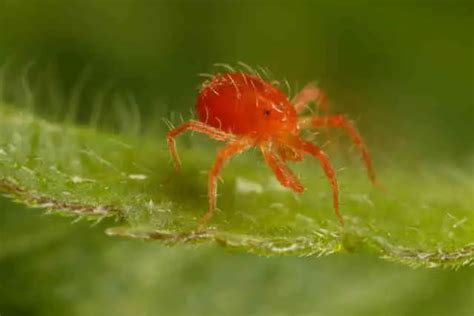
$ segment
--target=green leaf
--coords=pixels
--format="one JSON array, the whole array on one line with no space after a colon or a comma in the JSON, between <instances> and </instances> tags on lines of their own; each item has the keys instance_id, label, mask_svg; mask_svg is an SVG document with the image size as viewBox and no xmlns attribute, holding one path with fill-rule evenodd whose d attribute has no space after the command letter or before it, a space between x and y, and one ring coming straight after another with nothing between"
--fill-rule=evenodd
<instances>
[{"instance_id":1,"label":"green leaf","mask_svg":"<svg viewBox=\"0 0 474 316\"><path fill-rule=\"evenodd\" d=\"M2 105L0 109L0 189L21 203L46 209L50 212L98 221L106 217L115 218L117 225L106 230L107 234L147 240L159 240L167 244L203 242L215 242L226 247L263 255L323 255L343 251L372 253L380 257L414 266L437 267L458 267L474 264L474 180L472 165L465 169L448 164L434 164L406 167L403 162L382 165L377 168L378 176L387 188L386 194L372 187L362 169L351 163L347 169L338 173L341 190L341 207L347 225L343 229L338 223L332 209L330 189L317 163L310 160L292 167L302 175L302 180L307 189L303 195L296 195L280 186L256 152L245 153L232 161L223 172L224 183L220 184L218 205L221 211L212 218L206 230L196 232L196 224L206 210L207 204L206 172L213 160L217 146L196 135L178 139L178 149L183 161L183 169L178 175L174 170L165 146L164 134L135 136L100 132L92 128L50 123L33 115ZM333 163L338 166L344 164L337 160Z\"/></svg>"},{"instance_id":2,"label":"green leaf","mask_svg":"<svg viewBox=\"0 0 474 316\"><path fill-rule=\"evenodd\" d=\"M415 269L374 259L374 256L346 254L315 259L309 258L283 257L265 258L223 251L217 247L201 246L160 247L158 243L147 243L132 241L121 241L103 236L102 230L111 222L107 220L93 227L83 221L72 225L66 220L53 216L43 216L0 198L0 208L8 211L0 212L0 309L4 315L119 315L290 315L323 315L327 316L350 315L418 316L423 315L471 315L474 308L474 274L471 269L452 271L437 269Z\"/></svg>"}]
</instances>

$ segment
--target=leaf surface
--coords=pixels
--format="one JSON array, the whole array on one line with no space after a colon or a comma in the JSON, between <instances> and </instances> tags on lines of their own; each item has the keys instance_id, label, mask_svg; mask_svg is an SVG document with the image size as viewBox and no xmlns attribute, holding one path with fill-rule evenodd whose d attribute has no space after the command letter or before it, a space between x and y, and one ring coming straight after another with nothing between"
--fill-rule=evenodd
<instances>
[{"instance_id":1,"label":"leaf surface","mask_svg":"<svg viewBox=\"0 0 474 316\"><path fill-rule=\"evenodd\" d=\"M358 252L369 252L386 259L414 266L435 267L458 267L474 264L474 179L472 166L462 168L447 164L425 165L408 168L388 163L377 167L379 177L387 188L387 192L382 192L371 186L361 167L354 163L338 174L341 190L341 208L347 225L343 229L338 223L332 209L330 188L316 161L309 161L291 167L301 176L306 192L299 196L281 187L256 152L246 153L236 158L225 169L222 175L224 182L219 185L218 213L211 219L207 229L196 232L196 224L207 209L207 171L212 163L218 144L209 143L201 136L195 135L178 139L178 149L183 161L183 169L178 175L174 170L166 149L164 134L156 135L131 136L101 132L91 128L52 123L25 112L1 104L0 109L0 189L19 202L55 213L98 221L106 217L116 219L116 225L106 229L107 234L147 240L157 240L169 244L201 242L215 242L223 246L261 255L324 255L343 251ZM345 165L336 159L334 165Z\"/></svg>"}]
</instances>

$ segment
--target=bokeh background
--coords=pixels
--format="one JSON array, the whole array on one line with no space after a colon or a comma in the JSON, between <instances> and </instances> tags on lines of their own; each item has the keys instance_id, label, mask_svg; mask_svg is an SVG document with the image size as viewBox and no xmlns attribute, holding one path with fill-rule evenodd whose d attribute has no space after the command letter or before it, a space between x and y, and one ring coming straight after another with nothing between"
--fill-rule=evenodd
<instances>
[{"instance_id":1,"label":"bokeh background","mask_svg":"<svg viewBox=\"0 0 474 316\"><path fill-rule=\"evenodd\" d=\"M77 121L88 125L95 99L101 93L133 95L143 116L157 120L179 114L189 117L201 78L196 74L213 72L215 62L234 64L239 61L270 68L277 79L287 79L295 89L312 80L318 80L329 96L334 111L346 113L355 120L374 151L376 161L400 162L410 167L426 163L452 163L473 170L474 76L474 3L469 1L222 1L56 0L0 0L0 62L7 81L2 98L21 104L22 94L10 86L25 79L44 94L34 111L51 119L61 120L68 111L67 100L81 85ZM336 255L325 258L265 258L233 253L214 247L186 247L164 248L160 244L112 239L102 233L103 227L79 223L72 225L66 219L41 216L37 210L28 210L0 198L0 315L96 315L474 315L474 272L471 267L460 271L414 270L361 255Z\"/></svg>"}]
</instances>

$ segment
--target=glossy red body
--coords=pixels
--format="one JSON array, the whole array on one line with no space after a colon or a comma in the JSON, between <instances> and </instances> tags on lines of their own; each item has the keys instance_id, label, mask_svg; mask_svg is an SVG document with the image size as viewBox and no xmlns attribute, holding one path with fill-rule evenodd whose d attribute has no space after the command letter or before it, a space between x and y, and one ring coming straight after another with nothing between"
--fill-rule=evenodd
<instances>
[{"instance_id":1,"label":"glossy red body","mask_svg":"<svg viewBox=\"0 0 474 316\"><path fill-rule=\"evenodd\" d=\"M258 77L243 73L228 73L214 76L212 80L203 85L197 100L197 111L200 121L226 132L241 136L246 135L262 140L297 133L297 114L295 109L288 99L286 95L274 86Z\"/></svg>"}]
</instances>

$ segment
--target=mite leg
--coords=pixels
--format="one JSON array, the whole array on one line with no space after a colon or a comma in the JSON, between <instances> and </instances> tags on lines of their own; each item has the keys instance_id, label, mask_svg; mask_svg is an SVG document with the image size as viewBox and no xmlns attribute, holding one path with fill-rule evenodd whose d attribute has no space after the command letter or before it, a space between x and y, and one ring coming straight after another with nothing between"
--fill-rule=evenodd
<instances>
[{"instance_id":1,"label":"mite leg","mask_svg":"<svg viewBox=\"0 0 474 316\"><path fill-rule=\"evenodd\" d=\"M204 134L205 134L214 139L221 141L230 141L235 139L234 135L224 132L218 129L204 123L197 121L189 121L182 124L168 132L167 137L167 141L168 147L172 157L175 164L176 170L179 170L181 166L181 162L176 149L175 138L176 137L186 131L190 130Z\"/></svg>"},{"instance_id":2,"label":"mite leg","mask_svg":"<svg viewBox=\"0 0 474 316\"><path fill-rule=\"evenodd\" d=\"M337 217L342 226L344 225L344 221L340 212L339 207L339 193L338 184L334 170L331 164L327 155L322 149L315 145L300 140L295 144L296 148L300 149L318 159L330 183L332 191L333 203L333 207Z\"/></svg>"},{"instance_id":3,"label":"mite leg","mask_svg":"<svg viewBox=\"0 0 474 316\"><path fill-rule=\"evenodd\" d=\"M368 150L362 138L355 128L353 124L342 115L336 115L334 116L323 117L315 116L301 119L298 124L300 128L305 128L312 127L316 128L323 127L329 127L342 128L351 139L360 152L364 164L367 170L369 178L376 187L383 188L377 181L376 178L371 158Z\"/></svg>"},{"instance_id":4,"label":"mite leg","mask_svg":"<svg viewBox=\"0 0 474 316\"><path fill-rule=\"evenodd\" d=\"M281 160L278 156L271 151L272 150L262 146L261 150L267 164L271 168L279 182L285 187L289 188L298 193L304 192L304 188L297 178L293 173Z\"/></svg>"},{"instance_id":5,"label":"mite leg","mask_svg":"<svg viewBox=\"0 0 474 316\"><path fill-rule=\"evenodd\" d=\"M315 102L320 109L327 114L329 109L327 103L327 99L325 95L315 82L311 82L304 87L291 101L295 108L297 113L301 113L310 102Z\"/></svg>"},{"instance_id":6,"label":"mite leg","mask_svg":"<svg viewBox=\"0 0 474 316\"><path fill-rule=\"evenodd\" d=\"M246 139L239 139L231 142L225 147L218 152L216 160L212 168L209 173L208 178L208 189L209 207L207 211L199 222L198 228L201 229L204 227L213 214L216 207L217 191L217 182L219 174L221 170L225 164L231 157L240 153L248 149L253 146L252 142Z\"/></svg>"}]
</instances>

